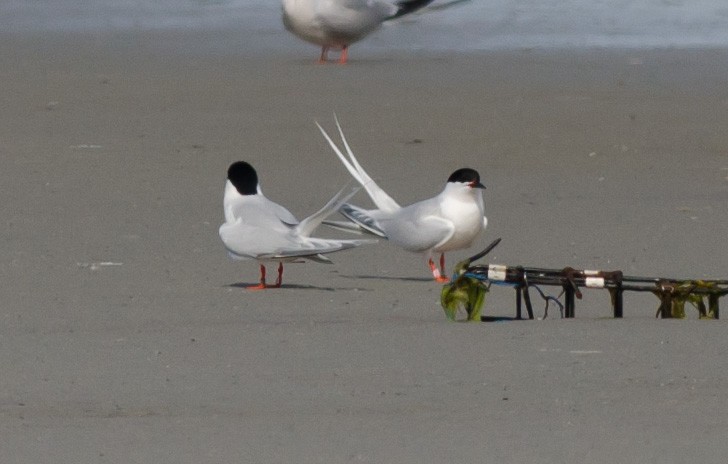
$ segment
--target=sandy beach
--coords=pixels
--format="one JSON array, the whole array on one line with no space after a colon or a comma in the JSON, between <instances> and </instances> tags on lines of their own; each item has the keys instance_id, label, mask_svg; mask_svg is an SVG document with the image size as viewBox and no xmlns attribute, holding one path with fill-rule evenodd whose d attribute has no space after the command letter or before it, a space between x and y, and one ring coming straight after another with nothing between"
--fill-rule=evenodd
<instances>
[{"instance_id":1,"label":"sandy beach","mask_svg":"<svg viewBox=\"0 0 728 464\"><path fill-rule=\"evenodd\" d=\"M440 286L432 282L423 259L383 243L333 255L334 265L287 264L283 289L251 293L242 287L257 282L257 264L228 261L218 237L225 171L232 160L248 160L258 169L264 193L302 218L316 210L351 179L313 124L317 120L331 132L335 111L360 162L394 198L404 204L438 193L450 172L465 165L481 171L489 228L472 249L448 255L450 265L502 237L487 261L500 264L623 270L626 274L686 278L728 278L728 50L641 50L637 49L513 50L472 53L351 50L349 66L315 65L316 48L305 46L276 54L207 51L192 33L150 32L124 34L9 36L0 41L2 94L0 119L3 246L0 250L0 463L430 463L453 462L723 463L728 452L728 341L725 321L655 320L658 301L653 295L626 295L624 320L612 320L607 293L586 292L573 320L562 320L554 310L546 320L471 324L447 322L439 303ZM513 290L496 287L489 295L484 315L514 316ZM355 203L370 205L363 192Z\"/></svg>"}]
</instances>

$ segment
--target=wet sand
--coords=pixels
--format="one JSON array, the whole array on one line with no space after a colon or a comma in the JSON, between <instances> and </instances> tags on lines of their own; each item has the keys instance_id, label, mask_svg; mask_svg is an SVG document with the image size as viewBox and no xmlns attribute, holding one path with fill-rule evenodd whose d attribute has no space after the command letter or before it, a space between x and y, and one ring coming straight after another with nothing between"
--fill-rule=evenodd
<instances>
[{"instance_id":1,"label":"wet sand","mask_svg":"<svg viewBox=\"0 0 728 464\"><path fill-rule=\"evenodd\" d=\"M315 66L316 49L304 46L289 53L202 53L193 35L135 35L6 39L0 42L2 102L0 106L4 239L0 254L0 366L0 461L5 463L154 462L158 463L247 462L604 462L723 462L728 449L727 342L725 321L655 321L656 297L627 295L624 320L612 320L607 293L586 291L573 320L560 320L553 309L547 320L475 324L447 323L438 302L440 286L430 281L424 260L384 243L331 256L335 265L287 264L283 289L250 293L242 287L257 280L257 264L228 261L218 237L225 169L232 160L245 159L257 167L264 192L302 217L316 210L350 179L313 124L316 119L331 131L335 111L360 162L402 204L437 193L450 172L465 165L478 169L483 177L489 228L473 249L448 255L449 265L477 251L496 237L504 237L488 261L502 264L623 270L626 274L689 278L728 278L728 84L728 50L520 50L476 54L351 52L349 66ZM513 316L513 291L495 287L483 313L490 316ZM356 203L370 204L361 192Z\"/></svg>"}]
</instances>

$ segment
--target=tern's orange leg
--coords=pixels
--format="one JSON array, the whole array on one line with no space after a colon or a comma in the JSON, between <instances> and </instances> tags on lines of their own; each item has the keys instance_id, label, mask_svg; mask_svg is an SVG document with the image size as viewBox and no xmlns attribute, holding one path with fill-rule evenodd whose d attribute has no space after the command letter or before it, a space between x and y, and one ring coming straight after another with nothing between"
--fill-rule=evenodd
<instances>
[{"instance_id":1,"label":"tern's orange leg","mask_svg":"<svg viewBox=\"0 0 728 464\"><path fill-rule=\"evenodd\" d=\"M280 288L282 283L283 267L283 265L281 261L279 264L278 270L278 274L276 282L274 286L274 288Z\"/></svg>"},{"instance_id":2,"label":"tern's orange leg","mask_svg":"<svg viewBox=\"0 0 728 464\"><path fill-rule=\"evenodd\" d=\"M436 282L443 283L449 282L451 280L447 277L442 275L440 271L437 267L434 261L430 258L428 261L429 266L433 274L433 276ZM441 255L441 264L444 264L444 255Z\"/></svg>"},{"instance_id":3,"label":"tern's orange leg","mask_svg":"<svg viewBox=\"0 0 728 464\"><path fill-rule=\"evenodd\" d=\"M266 269L265 267L262 263L260 266L260 283L257 285L245 287L249 290L262 290L268 288L265 282L266 274Z\"/></svg>"}]
</instances>

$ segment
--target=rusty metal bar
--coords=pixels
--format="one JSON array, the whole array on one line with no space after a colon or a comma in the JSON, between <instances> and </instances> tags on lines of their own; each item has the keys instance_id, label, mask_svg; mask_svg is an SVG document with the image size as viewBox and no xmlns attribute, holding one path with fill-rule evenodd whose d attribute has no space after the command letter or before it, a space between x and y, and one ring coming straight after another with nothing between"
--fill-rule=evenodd
<instances>
[{"instance_id":1,"label":"rusty metal bar","mask_svg":"<svg viewBox=\"0 0 728 464\"><path fill-rule=\"evenodd\" d=\"M500 242L500 238L495 240L484 250L461 264L466 275L484 283L493 283L513 286L516 291L516 319L523 319L522 309L525 304L529 319L534 319L533 307L528 288L535 286L540 296L548 302L553 301L560 305L559 297L564 296L564 318L575 318L576 299L582 299L581 288L607 289L610 295L614 318L622 318L624 314L624 292L649 292L658 296L660 303L657 314L664 318L669 318L684 315L685 303L690 302L696 305L701 317L718 319L720 314L719 299L728 294L728 280L680 279L631 276L625 276L622 271L577 270L572 268L556 269L488 264L489 265L471 265L473 261L482 258ZM538 287L544 285L559 287L563 290L558 297L547 295ZM708 297L707 307L702 298ZM701 297L697 303L695 296Z\"/></svg>"},{"instance_id":2,"label":"rusty metal bar","mask_svg":"<svg viewBox=\"0 0 728 464\"><path fill-rule=\"evenodd\" d=\"M728 280L687 280L629 276L624 276L621 271L599 271L577 270L572 268L552 269L496 265L490 265L475 265L468 268L468 274L482 281L512 285L516 288L516 318L523 319L522 309L524 302L530 319L534 319L529 287L536 285L556 286L561 287L564 298L564 317L569 318L575 317L576 300L582 297L581 288L600 288L609 290L611 298L613 317L621 319L624 315L624 292L630 291L655 293L660 299L658 315L665 318L673 317L673 308L675 304L685 304L684 294L690 294L708 298L707 308L704 304L699 309L701 316L719 318L719 298L728 294ZM683 299L677 299L681 294Z\"/></svg>"}]
</instances>

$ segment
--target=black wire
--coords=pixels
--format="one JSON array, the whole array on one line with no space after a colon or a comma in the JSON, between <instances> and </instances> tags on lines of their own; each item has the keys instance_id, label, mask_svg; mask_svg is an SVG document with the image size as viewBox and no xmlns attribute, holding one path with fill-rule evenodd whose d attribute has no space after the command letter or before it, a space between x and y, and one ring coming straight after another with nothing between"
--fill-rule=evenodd
<instances>
[{"instance_id":1,"label":"black wire","mask_svg":"<svg viewBox=\"0 0 728 464\"><path fill-rule=\"evenodd\" d=\"M559 307L561 318L564 318L563 312L564 308L563 304L559 301L558 297L555 297L550 295L546 295L537 285L532 284L528 286L534 288L535 288L541 296L546 302L543 319L547 318L548 312L549 302L552 301ZM559 298L563 294L563 290L559 295Z\"/></svg>"}]
</instances>

